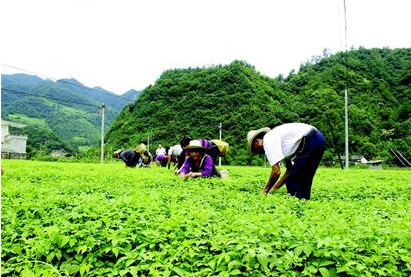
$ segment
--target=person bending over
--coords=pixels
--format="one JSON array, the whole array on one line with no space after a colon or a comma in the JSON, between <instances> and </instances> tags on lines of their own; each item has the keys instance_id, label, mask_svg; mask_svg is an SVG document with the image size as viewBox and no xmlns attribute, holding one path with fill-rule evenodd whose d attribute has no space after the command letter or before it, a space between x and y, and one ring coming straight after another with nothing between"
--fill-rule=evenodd
<instances>
[{"instance_id":1,"label":"person bending over","mask_svg":"<svg viewBox=\"0 0 411 277\"><path fill-rule=\"evenodd\" d=\"M115 158L123 160L124 164L125 162L126 167L135 168L138 163L140 158L140 154L135 151L137 150L134 149L124 150L119 149L114 152L113 155Z\"/></svg>"},{"instance_id":2,"label":"person bending over","mask_svg":"<svg viewBox=\"0 0 411 277\"><path fill-rule=\"evenodd\" d=\"M310 199L312 183L315 174L320 162L325 149L325 139L321 132L314 127L310 125L302 123L288 123L276 127L271 130L267 127L256 130L249 131L247 135L247 147L249 152L254 154L261 153L265 154L272 168L271 173L263 192L267 195L271 190L276 191L285 184L289 194L298 198ZM285 163L286 171L280 179L280 160Z\"/></svg>"}]
</instances>

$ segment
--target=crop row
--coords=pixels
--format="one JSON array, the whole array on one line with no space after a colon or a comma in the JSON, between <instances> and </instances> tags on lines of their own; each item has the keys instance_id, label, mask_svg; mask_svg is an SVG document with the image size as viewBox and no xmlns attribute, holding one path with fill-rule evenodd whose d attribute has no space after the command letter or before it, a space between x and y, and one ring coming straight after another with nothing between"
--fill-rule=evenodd
<instances>
[{"instance_id":1,"label":"crop row","mask_svg":"<svg viewBox=\"0 0 411 277\"><path fill-rule=\"evenodd\" d=\"M320 168L312 191L313 199L309 201L300 200L287 196L285 188L265 198L261 192L269 172L269 168L229 167L230 180L207 179L183 181L166 169L160 168L127 169L120 163L100 165L94 164L45 163L24 161L3 161L2 192L1 240L2 244L2 276L207 276L211 275L228 276L238 275L245 276L405 276L411 273L411 172L395 170L372 171L366 170L354 170L347 172L335 169Z\"/></svg>"}]
</instances>

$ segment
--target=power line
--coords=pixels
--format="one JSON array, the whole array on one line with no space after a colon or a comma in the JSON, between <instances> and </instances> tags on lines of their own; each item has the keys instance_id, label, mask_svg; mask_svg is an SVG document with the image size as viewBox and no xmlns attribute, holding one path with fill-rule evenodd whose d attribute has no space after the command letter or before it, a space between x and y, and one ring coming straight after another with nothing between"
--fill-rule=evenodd
<instances>
[{"instance_id":1,"label":"power line","mask_svg":"<svg viewBox=\"0 0 411 277\"><path fill-rule=\"evenodd\" d=\"M33 96L36 97L44 98L66 103L71 104L76 104L88 106L96 108L100 108L100 106L95 105L88 103L76 101L69 101L62 99L57 98L48 96L34 94L32 93L21 91L5 88L1 88L2 91L15 93Z\"/></svg>"},{"instance_id":2,"label":"power line","mask_svg":"<svg viewBox=\"0 0 411 277\"><path fill-rule=\"evenodd\" d=\"M59 82L75 86L93 91L100 93L102 92L100 91L95 90L97 89L92 88L82 85L75 83L69 82L65 80L61 79L53 78L49 76L48 76L24 69L15 66L4 64L2 62L2 66L3 66L14 69L24 72L33 74L37 76L40 76L53 81L55 82ZM109 96L114 97L120 99L125 102L134 101L134 99L130 99L126 97L120 96L118 95L113 93L113 94Z\"/></svg>"},{"instance_id":3,"label":"power line","mask_svg":"<svg viewBox=\"0 0 411 277\"><path fill-rule=\"evenodd\" d=\"M1 88L2 91L11 92L15 93L28 95L36 97L54 100L61 102L72 104L73 103L100 109L102 107L100 106L99 106L87 103L75 101L70 102L65 100L52 97L44 96L26 92L9 89L5 88ZM96 112L91 111L87 112L82 112L76 111L76 115L91 115L95 113ZM54 103L57 105L60 104L58 103ZM56 107L56 112L57 110L57 106Z\"/></svg>"}]
</instances>

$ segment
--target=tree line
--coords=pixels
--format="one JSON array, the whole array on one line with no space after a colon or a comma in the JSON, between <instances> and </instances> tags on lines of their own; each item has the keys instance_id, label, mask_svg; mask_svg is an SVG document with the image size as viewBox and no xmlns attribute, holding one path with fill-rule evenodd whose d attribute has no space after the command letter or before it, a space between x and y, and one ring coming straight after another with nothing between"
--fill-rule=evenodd
<instances>
[{"instance_id":1,"label":"tree line","mask_svg":"<svg viewBox=\"0 0 411 277\"><path fill-rule=\"evenodd\" d=\"M325 51L323 56L314 58L301 66L298 72L293 71L286 77L281 75L275 78L270 78L257 72L253 66L244 61L237 60L228 65L219 65L211 67L166 70L156 82L143 90L137 100L125 107L113 123L106 136L107 149L135 147L140 142L168 145L176 144L185 134L195 138L219 138L219 122L223 123L223 139L230 144L230 151L225 161L230 164L251 165L262 162L253 158L246 152L245 139L247 131L265 126L271 127L288 122L304 122L315 126L323 132L327 140L327 149L323 159L324 163L335 164L337 155L344 152L344 92L347 88L349 99L349 138L351 155L363 155L369 159L382 159L393 165L396 161L389 149L399 150L405 157L411 157L411 121L410 117L411 105L411 48L396 49L382 48L368 49L360 48L331 55Z\"/></svg>"}]
</instances>

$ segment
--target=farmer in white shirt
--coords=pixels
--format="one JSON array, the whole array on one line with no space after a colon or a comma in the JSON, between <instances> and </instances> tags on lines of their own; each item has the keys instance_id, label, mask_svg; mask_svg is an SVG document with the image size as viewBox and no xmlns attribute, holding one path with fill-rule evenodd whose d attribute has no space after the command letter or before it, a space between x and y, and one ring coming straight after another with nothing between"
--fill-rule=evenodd
<instances>
[{"instance_id":1,"label":"farmer in white shirt","mask_svg":"<svg viewBox=\"0 0 411 277\"><path fill-rule=\"evenodd\" d=\"M322 157L325 147L325 140L323 135L314 127L310 125L302 123L288 123L276 127L271 130L267 127L256 130L249 131L247 137L247 145L249 153L265 153L266 156L272 168L271 173L263 192L267 195L271 189L277 190L286 183L287 190L290 195L300 198L310 199L311 189L313 179ZM283 161L286 167L286 171L280 179L280 161Z\"/></svg>"},{"instance_id":2,"label":"farmer in white shirt","mask_svg":"<svg viewBox=\"0 0 411 277\"><path fill-rule=\"evenodd\" d=\"M163 161L166 157L167 152L166 151L166 150L161 143L159 143L155 153L156 153L156 155L155 159L159 167L163 165ZM166 165L165 163L164 166Z\"/></svg>"},{"instance_id":3,"label":"farmer in white shirt","mask_svg":"<svg viewBox=\"0 0 411 277\"><path fill-rule=\"evenodd\" d=\"M168 169L170 169L170 165L172 161L175 166L178 162L178 158L183 151L183 150L180 144L178 144L170 147L168 151L168 160L167 165Z\"/></svg>"}]
</instances>

